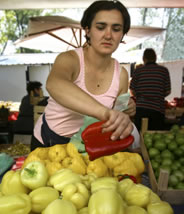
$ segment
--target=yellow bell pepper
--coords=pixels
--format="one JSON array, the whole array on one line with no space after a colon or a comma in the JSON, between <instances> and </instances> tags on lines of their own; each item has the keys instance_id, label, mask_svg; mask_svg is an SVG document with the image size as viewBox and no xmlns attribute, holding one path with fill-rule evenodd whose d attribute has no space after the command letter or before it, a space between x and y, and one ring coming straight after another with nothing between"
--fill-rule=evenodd
<instances>
[{"instance_id":1,"label":"yellow bell pepper","mask_svg":"<svg viewBox=\"0 0 184 214\"><path fill-rule=\"evenodd\" d=\"M65 186L68 184L79 182L81 182L81 178L80 178L79 174L74 173L71 169L66 169L64 168L60 170L55 173L51 176L50 175L49 181L49 185L53 186L57 190L62 192Z\"/></svg>"},{"instance_id":2,"label":"yellow bell pepper","mask_svg":"<svg viewBox=\"0 0 184 214\"><path fill-rule=\"evenodd\" d=\"M139 178L140 174L142 174L143 173L145 169L145 165L143 160L140 154L131 152L119 152L112 155L103 157L104 162L109 169L110 169L110 173L112 173L112 176L116 176L126 174L132 175L137 178Z\"/></svg>"},{"instance_id":3,"label":"yellow bell pepper","mask_svg":"<svg viewBox=\"0 0 184 214\"><path fill-rule=\"evenodd\" d=\"M69 184L65 186L62 192L62 198L65 200L69 200L76 206L77 210L78 210L86 206L88 202L89 198L89 192L85 185L81 183L77 183L73 184Z\"/></svg>"},{"instance_id":4,"label":"yellow bell pepper","mask_svg":"<svg viewBox=\"0 0 184 214\"><path fill-rule=\"evenodd\" d=\"M127 202L128 205L134 205L139 206L145 208L148 204L150 200L151 189L141 184L136 184L132 185L130 189L125 193L125 197L124 197L126 202Z\"/></svg>"},{"instance_id":5,"label":"yellow bell pepper","mask_svg":"<svg viewBox=\"0 0 184 214\"><path fill-rule=\"evenodd\" d=\"M29 196L31 197L32 211L36 213L41 213L47 206L50 203L56 199L60 198L59 197L59 192L55 189L51 187L41 187L36 189L31 192L30 192Z\"/></svg>"},{"instance_id":6,"label":"yellow bell pepper","mask_svg":"<svg viewBox=\"0 0 184 214\"><path fill-rule=\"evenodd\" d=\"M127 206L125 209L125 213L128 214L147 214L147 211L143 208L138 206L132 205L134 206Z\"/></svg>"},{"instance_id":7,"label":"yellow bell pepper","mask_svg":"<svg viewBox=\"0 0 184 214\"><path fill-rule=\"evenodd\" d=\"M28 156L28 157L34 154L34 155L38 157L42 160L48 159L48 152L50 147L37 147L36 149L31 152Z\"/></svg>"},{"instance_id":8,"label":"yellow bell pepper","mask_svg":"<svg viewBox=\"0 0 184 214\"><path fill-rule=\"evenodd\" d=\"M88 165L90 163L89 156L88 154L84 154L86 155L82 155L82 157L86 165Z\"/></svg>"},{"instance_id":9,"label":"yellow bell pepper","mask_svg":"<svg viewBox=\"0 0 184 214\"><path fill-rule=\"evenodd\" d=\"M127 178L122 180L118 183L118 191L120 194L122 198L123 200L126 193L132 186L133 184L134 186L134 183L131 179Z\"/></svg>"},{"instance_id":10,"label":"yellow bell pepper","mask_svg":"<svg viewBox=\"0 0 184 214\"><path fill-rule=\"evenodd\" d=\"M116 166L115 168L114 166L113 173L115 177L116 177L116 176L125 174L132 175L135 177L139 175L139 172L134 163L131 159L125 159L121 164Z\"/></svg>"},{"instance_id":11,"label":"yellow bell pepper","mask_svg":"<svg viewBox=\"0 0 184 214\"><path fill-rule=\"evenodd\" d=\"M3 194L4 195L9 195L19 193L25 193L27 194L30 190L24 185L23 184L21 181L20 175L20 171L18 170L16 171L11 170L7 171L4 175L2 179L1 187L1 191Z\"/></svg>"},{"instance_id":12,"label":"yellow bell pepper","mask_svg":"<svg viewBox=\"0 0 184 214\"><path fill-rule=\"evenodd\" d=\"M124 158L124 156L122 152L119 152L112 155L106 156L103 157L104 161L104 162L107 166L108 168L112 169L123 162Z\"/></svg>"},{"instance_id":13,"label":"yellow bell pepper","mask_svg":"<svg viewBox=\"0 0 184 214\"><path fill-rule=\"evenodd\" d=\"M78 214L88 214L88 207L85 207L81 209L78 211Z\"/></svg>"},{"instance_id":14,"label":"yellow bell pepper","mask_svg":"<svg viewBox=\"0 0 184 214\"><path fill-rule=\"evenodd\" d=\"M150 214L159 214L157 213L161 214L163 213L164 214L174 214L174 212L172 208L169 203L168 203L164 201L161 201L156 203L150 204L147 206L147 213Z\"/></svg>"},{"instance_id":15,"label":"yellow bell pepper","mask_svg":"<svg viewBox=\"0 0 184 214\"><path fill-rule=\"evenodd\" d=\"M16 193L18 194L7 195L9 196L4 196L0 197L0 213L3 214L28 214L31 210L31 200L29 196L23 193Z\"/></svg>"},{"instance_id":16,"label":"yellow bell pepper","mask_svg":"<svg viewBox=\"0 0 184 214\"><path fill-rule=\"evenodd\" d=\"M95 173L98 177L108 176L109 174L108 168L107 167L103 161L103 160L99 158L93 161L90 161L87 167L87 174L91 173Z\"/></svg>"},{"instance_id":17,"label":"yellow bell pepper","mask_svg":"<svg viewBox=\"0 0 184 214\"><path fill-rule=\"evenodd\" d=\"M63 168L63 165L59 162L52 162L48 160L46 163L46 168L48 172L49 176L53 175L55 172Z\"/></svg>"},{"instance_id":18,"label":"yellow bell pepper","mask_svg":"<svg viewBox=\"0 0 184 214\"><path fill-rule=\"evenodd\" d=\"M74 144L70 142L66 145L66 149L68 156L69 156L73 158L77 156L80 157L81 157L81 155L78 151Z\"/></svg>"},{"instance_id":19,"label":"yellow bell pepper","mask_svg":"<svg viewBox=\"0 0 184 214\"><path fill-rule=\"evenodd\" d=\"M63 213L64 214L77 214L77 211L75 206L71 201L65 200L57 199L52 202L43 210L42 214L59 214Z\"/></svg>"},{"instance_id":20,"label":"yellow bell pepper","mask_svg":"<svg viewBox=\"0 0 184 214\"><path fill-rule=\"evenodd\" d=\"M61 144L56 144L56 145L49 147L48 156L48 158L52 161L57 162L61 162L67 155L66 151L63 145Z\"/></svg>"},{"instance_id":21,"label":"yellow bell pepper","mask_svg":"<svg viewBox=\"0 0 184 214\"><path fill-rule=\"evenodd\" d=\"M123 203L121 197L116 191L109 189L102 189L92 194L89 200L88 207L88 214L124 214L124 210Z\"/></svg>"},{"instance_id":22,"label":"yellow bell pepper","mask_svg":"<svg viewBox=\"0 0 184 214\"><path fill-rule=\"evenodd\" d=\"M117 191L118 189L118 182L116 178L112 177L102 177L98 178L94 181L91 184L91 192L92 194L101 189L114 189L112 190Z\"/></svg>"},{"instance_id":23,"label":"yellow bell pepper","mask_svg":"<svg viewBox=\"0 0 184 214\"><path fill-rule=\"evenodd\" d=\"M62 161L62 165L66 168L68 168L72 170L73 172L84 175L86 174L86 168L87 168L85 163L83 159L79 156L74 156L76 157L67 157Z\"/></svg>"},{"instance_id":24,"label":"yellow bell pepper","mask_svg":"<svg viewBox=\"0 0 184 214\"><path fill-rule=\"evenodd\" d=\"M140 154L136 153L132 153L128 152L130 153L127 152L129 156L129 160L130 158L134 163L134 164L138 170L139 174L143 173L145 169L145 165L143 160Z\"/></svg>"}]
</instances>

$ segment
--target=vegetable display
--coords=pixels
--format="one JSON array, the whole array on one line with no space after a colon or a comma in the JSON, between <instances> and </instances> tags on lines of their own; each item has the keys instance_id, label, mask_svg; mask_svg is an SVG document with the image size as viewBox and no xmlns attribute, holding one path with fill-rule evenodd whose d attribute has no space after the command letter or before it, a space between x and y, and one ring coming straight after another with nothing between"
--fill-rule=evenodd
<instances>
[{"instance_id":1,"label":"vegetable display","mask_svg":"<svg viewBox=\"0 0 184 214\"><path fill-rule=\"evenodd\" d=\"M144 163L140 155L136 153L122 152L107 156L104 156L91 161L88 155L84 156L80 154L72 143L66 145L62 145L63 150L58 147L52 148L53 154L57 151L62 152L62 158L57 157L55 162L52 155L48 155L50 148L39 148L30 153L26 159L22 168L15 171L9 170L4 174L0 188L0 213L5 214L62 214L60 213L69 214L147 214L173 214L172 208L167 202L163 201L149 188L141 184L139 179L145 168ZM51 163L55 163L57 167L52 172L48 167ZM127 166L123 165L126 159L132 163ZM70 160L75 160L75 167L71 167ZM131 171L127 168L132 167Z\"/></svg>"}]
</instances>

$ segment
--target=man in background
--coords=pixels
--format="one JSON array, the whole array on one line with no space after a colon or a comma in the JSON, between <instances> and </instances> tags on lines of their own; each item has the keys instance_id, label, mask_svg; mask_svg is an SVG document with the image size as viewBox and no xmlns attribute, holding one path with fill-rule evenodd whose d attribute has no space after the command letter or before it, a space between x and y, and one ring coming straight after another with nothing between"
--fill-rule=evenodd
<instances>
[{"instance_id":1,"label":"man in background","mask_svg":"<svg viewBox=\"0 0 184 214\"><path fill-rule=\"evenodd\" d=\"M42 83L41 83L37 81L32 81L28 83L27 86L26 91L27 89L27 95L26 95L22 98L19 110L19 114L18 117L13 126L13 132L19 134L31 134L33 133L34 123L34 112L33 110L34 106L31 102L31 96L36 97L40 97L41 94L43 94L42 89ZM48 97L43 98L43 99L38 102L37 105L39 105L46 106Z\"/></svg>"},{"instance_id":2,"label":"man in background","mask_svg":"<svg viewBox=\"0 0 184 214\"><path fill-rule=\"evenodd\" d=\"M165 97L171 93L171 85L169 72L167 68L156 63L157 58L156 54L154 50L149 48L144 51L143 60L144 64L135 69L133 73L132 78L130 85L130 90L132 94L136 100L136 109L135 122L134 120L136 126L139 131L141 130L141 126L142 118L148 118L148 130L164 130L165 108Z\"/></svg>"}]
</instances>

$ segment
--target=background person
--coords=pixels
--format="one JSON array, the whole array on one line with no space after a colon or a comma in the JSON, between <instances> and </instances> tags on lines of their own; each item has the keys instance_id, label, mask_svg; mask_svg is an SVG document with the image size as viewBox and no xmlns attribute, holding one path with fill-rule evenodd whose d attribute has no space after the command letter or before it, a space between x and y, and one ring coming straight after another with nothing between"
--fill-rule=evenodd
<instances>
[{"instance_id":1,"label":"background person","mask_svg":"<svg viewBox=\"0 0 184 214\"><path fill-rule=\"evenodd\" d=\"M140 132L141 126L142 118L148 118L148 130L164 130L165 108L165 97L169 95L171 91L171 87L170 78L169 72L167 68L156 63L157 56L154 50L149 48L144 51L143 55L143 59L144 65L137 68L135 70L133 73L132 79L130 84L130 88L131 92L136 99L136 106L135 125Z\"/></svg>"},{"instance_id":2,"label":"background person","mask_svg":"<svg viewBox=\"0 0 184 214\"><path fill-rule=\"evenodd\" d=\"M13 127L13 131L14 133L23 134L33 134L34 122L34 113L33 111L34 105L30 103L31 98L31 94L32 92L34 97L39 97L42 93L42 83L41 83L37 81L30 81L27 85L26 91L27 89L27 95L26 95L22 98L21 103L19 109L19 114L17 120L14 122ZM39 103L38 101L37 105L47 106L47 97L43 98Z\"/></svg>"},{"instance_id":3,"label":"background person","mask_svg":"<svg viewBox=\"0 0 184 214\"><path fill-rule=\"evenodd\" d=\"M85 115L93 117L99 120L106 121L103 127L103 132L113 131L111 138L114 140L128 136L133 131L133 125L128 115L135 115L135 103L131 99L129 103L129 108L125 113L112 109L116 99L120 94L127 93L128 87L128 73L124 68L120 69L120 65L116 60L111 57L112 53L116 50L124 35L129 31L130 25L130 17L126 8L118 1L94 1L85 11L81 21L81 25L85 31L87 43L84 47L62 53L57 57L48 78L46 87L50 95L44 114L38 120L35 126L31 144L31 151L37 147L50 146L57 144L68 143L73 135L78 132L83 123Z\"/></svg>"}]
</instances>

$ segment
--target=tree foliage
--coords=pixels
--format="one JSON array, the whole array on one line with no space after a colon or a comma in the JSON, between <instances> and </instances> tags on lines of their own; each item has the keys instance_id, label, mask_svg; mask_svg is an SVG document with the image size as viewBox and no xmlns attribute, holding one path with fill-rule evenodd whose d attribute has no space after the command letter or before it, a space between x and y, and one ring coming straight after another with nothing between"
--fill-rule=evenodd
<instances>
[{"instance_id":1,"label":"tree foliage","mask_svg":"<svg viewBox=\"0 0 184 214\"><path fill-rule=\"evenodd\" d=\"M49 15L59 13L57 12L61 10L54 9L52 10L9 10L1 11L0 27L1 31L0 32L0 42L1 46L0 48L0 52L2 55L4 51L9 40L13 42L15 41L25 34L28 24L30 16L31 17L32 17L44 15ZM29 49L24 48L21 48L17 49L17 52L41 52Z\"/></svg>"},{"instance_id":2,"label":"tree foliage","mask_svg":"<svg viewBox=\"0 0 184 214\"><path fill-rule=\"evenodd\" d=\"M163 59L167 60L171 60L182 59L184 58L184 17L184 8L176 8L174 9L168 9L168 15L169 19L168 20L166 36L164 44L163 53Z\"/></svg>"}]
</instances>

